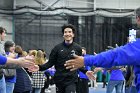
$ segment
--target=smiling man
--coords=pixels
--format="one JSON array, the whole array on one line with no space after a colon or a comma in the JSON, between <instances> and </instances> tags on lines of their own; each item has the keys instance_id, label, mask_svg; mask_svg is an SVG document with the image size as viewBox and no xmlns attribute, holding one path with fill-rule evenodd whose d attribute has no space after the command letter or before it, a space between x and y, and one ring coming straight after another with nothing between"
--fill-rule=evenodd
<instances>
[{"instance_id":1,"label":"smiling man","mask_svg":"<svg viewBox=\"0 0 140 93\"><path fill-rule=\"evenodd\" d=\"M77 71L73 71L67 70L64 66L65 62L68 60L73 59L73 55L76 55L74 54L81 56L82 54L82 50L81 46L74 42L75 30L74 26L70 24L68 24L63 26L62 25L62 30L64 41L61 43L57 45L53 48L49 57L49 59L47 63L43 65L40 65L38 69L38 70L42 71L47 69L53 66L54 64L56 71L54 76L54 80L57 88L56 87L56 92L59 93L76 93L76 83L78 80L78 76ZM32 68L31 70L33 70Z\"/></svg>"}]
</instances>

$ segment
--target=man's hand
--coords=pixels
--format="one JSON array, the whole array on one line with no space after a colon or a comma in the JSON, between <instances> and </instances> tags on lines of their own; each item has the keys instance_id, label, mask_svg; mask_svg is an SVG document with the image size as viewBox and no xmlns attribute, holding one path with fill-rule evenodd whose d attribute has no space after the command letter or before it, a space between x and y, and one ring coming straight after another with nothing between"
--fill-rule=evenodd
<instances>
[{"instance_id":1,"label":"man's hand","mask_svg":"<svg viewBox=\"0 0 140 93\"><path fill-rule=\"evenodd\" d=\"M30 66L28 69L29 72L35 72L39 71L39 66L37 65L32 65L34 66Z\"/></svg>"},{"instance_id":2,"label":"man's hand","mask_svg":"<svg viewBox=\"0 0 140 93\"><path fill-rule=\"evenodd\" d=\"M34 66L35 64L33 61L33 59L28 59L24 57L19 58L17 59L18 63L16 63L22 67L27 68L29 68L30 66Z\"/></svg>"},{"instance_id":3,"label":"man's hand","mask_svg":"<svg viewBox=\"0 0 140 93\"><path fill-rule=\"evenodd\" d=\"M73 59L66 61L67 62L63 65L66 66L66 69L70 69L70 71L71 71L75 70L84 66L84 57L80 56L74 55L74 59Z\"/></svg>"},{"instance_id":4,"label":"man's hand","mask_svg":"<svg viewBox=\"0 0 140 93\"><path fill-rule=\"evenodd\" d=\"M87 77L91 80L96 80L96 78L94 76L94 72L92 71L87 71L86 73Z\"/></svg>"}]
</instances>

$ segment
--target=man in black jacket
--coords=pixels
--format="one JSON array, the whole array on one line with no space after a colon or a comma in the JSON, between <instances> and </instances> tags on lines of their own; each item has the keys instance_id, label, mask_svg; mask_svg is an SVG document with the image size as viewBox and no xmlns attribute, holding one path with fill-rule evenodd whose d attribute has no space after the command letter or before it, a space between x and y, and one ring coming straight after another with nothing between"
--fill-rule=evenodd
<instances>
[{"instance_id":1,"label":"man in black jacket","mask_svg":"<svg viewBox=\"0 0 140 93\"><path fill-rule=\"evenodd\" d=\"M73 71L67 70L64 66L65 62L70 59L72 59L75 54L80 56L82 55L82 51L81 46L76 43L72 40L74 40L75 33L74 35L75 31L75 29L73 25L69 24L68 25L64 25L62 28L62 30L64 41L61 43L57 45L53 48L49 57L49 61L46 64L42 65L39 66L39 70L42 71L47 69L53 66L54 64L56 71L54 77L54 81L56 85L56 92L59 93L76 93L76 83L78 79L77 71Z\"/></svg>"}]
</instances>

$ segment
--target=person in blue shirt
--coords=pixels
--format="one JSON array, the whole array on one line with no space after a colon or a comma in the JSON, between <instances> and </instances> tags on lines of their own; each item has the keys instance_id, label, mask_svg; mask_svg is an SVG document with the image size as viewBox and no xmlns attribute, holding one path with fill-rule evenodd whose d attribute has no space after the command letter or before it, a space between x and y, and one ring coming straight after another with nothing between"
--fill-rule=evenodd
<instances>
[{"instance_id":1,"label":"person in blue shirt","mask_svg":"<svg viewBox=\"0 0 140 93\"><path fill-rule=\"evenodd\" d=\"M87 75L82 72L78 70L78 78L77 89L77 93L89 93L89 90L88 85L89 79ZM86 54L86 48L84 47L82 47L82 56L88 56L88 54ZM88 66L85 66L84 69L86 69L88 71L92 68Z\"/></svg>"},{"instance_id":2,"label":"person in blue shirt","mask_svg":"<svg viewBox=\"0 0 140 93\"><path fill-rule=\"evenodd\" d=\"M125 78L124 77L122 71L123 73L124 67L122 66L114 66L116 67L112 67L110 70L109 68L110 72L110 79L108 83L106 93L113 93L113 90L115 87L116 93L123 93L123 87Z\"/></svg>"},{"instance_id":3,"label":"person in blue shirt","mask_svg":"<svg viewBox=\"0 0 140 93\"><path fill-rule=\"evenodd\" d=\"M92 55L87 57L77 56L75 56L75 59L68 60L64 65L66 66L66 69L71 69L71 71L72 71L76 69L85 66L83 65L89 66L93 66L102 67L111 68L113 66L133 65L134 67L135 78L135 82L138 93L140 93L140 39L138 39L138 40L132 43L129 43L123 46L115 48L115 49L100 53L95 56ZM139 26L140 26L140 8L137 8L136 11L136 21Z\"/></svg>"},{"instance_id":4,"label":"person in blue shirt","mask_svg":"<svg viewBox=\"0 0 140 93\"><path fill-rule=\"evenodd\" d=\"M124 66L114 66L111 68L105 69L108 70L110 73L110 79L109 79L106 91L106 93L112 93L115 87L116 93L123 93L123 88L125 77L124 79L123 71L125 70ZM115 49L111 46L106 47L109 48L106 50L111 49ZM116 46L117 47L118 47L117 43Z\"/></svg>"}]
</instances>

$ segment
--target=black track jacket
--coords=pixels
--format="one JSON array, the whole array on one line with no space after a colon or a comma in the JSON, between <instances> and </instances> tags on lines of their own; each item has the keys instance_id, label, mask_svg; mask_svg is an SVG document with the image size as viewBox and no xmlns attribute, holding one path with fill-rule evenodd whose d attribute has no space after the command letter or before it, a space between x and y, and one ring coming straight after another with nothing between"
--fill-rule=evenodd
<instances>
[{"instance_id":1,"label":"black track jacket","mask_svg":"<svg viewBox=\"0 0 140 93\"><path fill-rule=\"evenodd\" d=\"M62 43L61 43L57 45L53 48L49 57L49 61L43 65L41 65L39 66L39 70L42 71L47 69L53 66L54 64L56 71L54 77L55 84L56 83L62 84L64 85L68 85L72 83L77 82L77 77L78 79L77 72L78 71L71 71L66 69L64 65L66 61L73 58L73 56L71 55L75 54L80 56L82 55L82 51L81 46L74 42L72 44L68 45L67 46L64 42Z\"/></svg>"}]
</instances>

